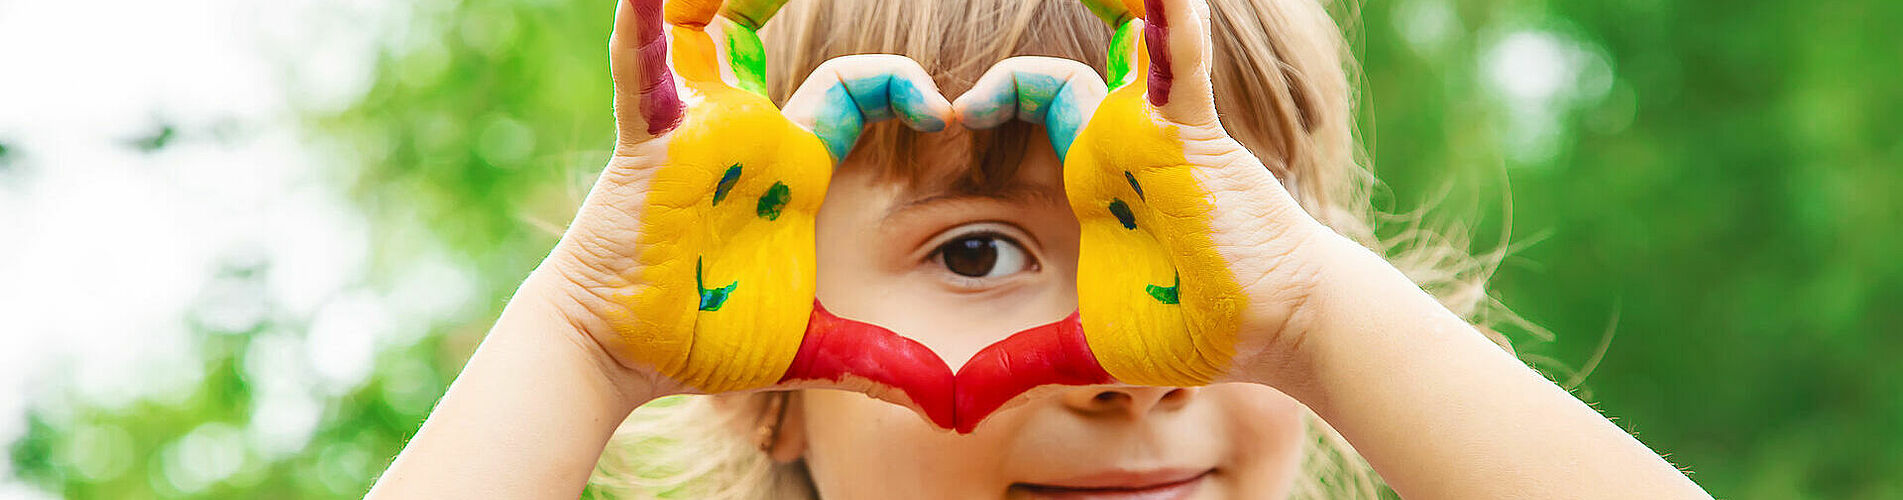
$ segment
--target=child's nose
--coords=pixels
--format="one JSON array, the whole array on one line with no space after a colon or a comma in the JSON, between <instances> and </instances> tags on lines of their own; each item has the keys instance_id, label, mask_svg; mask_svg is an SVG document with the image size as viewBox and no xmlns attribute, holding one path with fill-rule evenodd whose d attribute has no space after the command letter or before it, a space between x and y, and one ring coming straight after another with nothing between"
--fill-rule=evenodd
<instances>
[{"instance_id":1,"label":"child's nose","mask_svg":"<svg viewBox=\"0 0 1903 500\"><path fill-rule=\"evenodd\" d=\"M1132 418L1142 418L1154 412L1174 411L1187 405L1194 395L1196 388L1121 386L1085 386L1067 390L1059 398L1065 406L1075 412L1087 416L1110 416L1123 415Z\"/></svg>"}]
</instances>

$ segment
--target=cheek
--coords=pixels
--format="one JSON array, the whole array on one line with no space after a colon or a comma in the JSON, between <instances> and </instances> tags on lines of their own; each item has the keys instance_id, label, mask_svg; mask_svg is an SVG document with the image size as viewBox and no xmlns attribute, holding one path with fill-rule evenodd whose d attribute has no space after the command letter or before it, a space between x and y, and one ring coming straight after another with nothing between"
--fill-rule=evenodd
<instances>
[{"instance_id":1,"label":"cheek","mask_svg":"<svg viewBox=\"0 0 1903 500\"><path fill-rule=\"evenodd\" d=\"M1281 497L1291 489L1300 471L1308 430L1305 418L1308 410L1292 398L1275 389L1255 384L1219 384L1205 388L1206 393L1222 408L1223 420L1230 429L1235 445L1231 459L1237 473L1232 475L1239 490L1254 492L1262 498Z\"/></svg>"},{"instance_id":2,"label":"cheek","mask_svg":"<svg viewBox=\"0 0 1903 500\"><path fill-rule=\"evenodd\" d=\"M944 492L945 498L968 498L982 496L1002 485L994 469L985 465L995 463L1002 450L993 439L956 438L951 432L935 429L909 410L856 393L828 390L806 390L802 396L806 437L805 459L813 479L823 498L904 498L922 491Z\"/></svg>"}]
</instances>

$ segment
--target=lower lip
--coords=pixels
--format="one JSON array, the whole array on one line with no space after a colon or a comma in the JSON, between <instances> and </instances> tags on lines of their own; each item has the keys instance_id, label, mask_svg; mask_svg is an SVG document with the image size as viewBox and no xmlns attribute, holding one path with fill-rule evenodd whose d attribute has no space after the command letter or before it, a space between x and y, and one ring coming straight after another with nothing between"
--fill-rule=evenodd
<instances>
[{"instance_id":1,"label":"lower lip","mask_svg":"<svg viewBox=\"0 0 1903 500\"><path fill-rule=\"evenodd\" d=\"M1208 474L1206 473L1190 479L1135 489L1083 488L1066 488L1047 486L1022 486L1029 494L1029 498L1057 500L1184 500L1195 494Z\"/></svg>"}]
</instances>

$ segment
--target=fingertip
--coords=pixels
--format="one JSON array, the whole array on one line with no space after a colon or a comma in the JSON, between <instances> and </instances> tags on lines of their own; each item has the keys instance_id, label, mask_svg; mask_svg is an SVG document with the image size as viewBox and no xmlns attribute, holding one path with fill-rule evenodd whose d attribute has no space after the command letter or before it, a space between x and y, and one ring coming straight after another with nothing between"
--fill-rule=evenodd
<instances>
[{"instance_id":1,"label":"fingertip","mask_svg":"<svg viewBox=\"0 0 1903 500\"><path fill-rule=\"evenodd\" d=\"M888 95L892 110L910 128L924 132L939 132L944 130L949 122L955 120L952 104L943 97L929 80L921 79L923 75L920 69L920 75L894 74L888 86Z\"/></svg>"},{"instance_id":2,"label":"fingertip","mask_svg":"<svg viewBox=\"0 0 1903 500\"><path fill-rule=\"evenodd\" d=\"M1168 104L1175 77L1169 35L1169 17L1159 0L1146 0L1146 11L1149 15L1145 19L1144 34L1144 44L1149 56L1147 78L1147 98L1151 105L1161 107Z\"/></svg>"},{"instance_id":3,"label":"fingertip","mask_svg":"<svg viewBox=\"0 0 1903 500\"><path fill-rule=\"evenodd\" d=\"M723 4L722 0L668 0L664 8L666 21L670 24L691 27L702 27L710 23Z\"/></svg>"},{"instance_id":4,"label":"fingertip","mask_svg":"<svg viewBox=\"0 0 1903 500\"><path fill-rule=\"evenodd\" d=\"M685 105L680 99L674 86L672 69L667 64L668 43L664 34L661 0L625 0L617 6L615 31L611 38L611 70L616 81L619 124L624 140L640 140L665 133L679 125L685 112Z\"/></svg>"},{"instance_id":5,"label":"fingertip","mask_svg":"<svg viewBox=\"0 0 1903 500\"><path fill-rule=\"evenodd\" d=\"M756 30L762 27L776 14L787 0L726 0L722 6L722 15Z\"/></svg>"},{"instance_id":6,"label":"fingertip","mask_svg":"<svg viewBox=\"0 0 1903 500\"><path fill-rule=\"evenodd\" d=\"M954 113L967 129L977 130L995 128L1017 116L1018 112L1015 83L1010 71L995 67L981 77L971 88L954 102Z\"/></svg>"},{"instance_id":7,"label":"fingertip","mask_svg":"<svg viewBox=\"0 0 1903 500\"><path fill-rule=\"evenodd\" d=\"M1208 65L1214 47L1209 38L1208 5L1205 0L1145 0L1147 14L1143 36L1143 43L1148 60L1146 100L1160 111L1165 118L1182 123L1210 123L1216 120Z\"/></svg>"}]
</instances>

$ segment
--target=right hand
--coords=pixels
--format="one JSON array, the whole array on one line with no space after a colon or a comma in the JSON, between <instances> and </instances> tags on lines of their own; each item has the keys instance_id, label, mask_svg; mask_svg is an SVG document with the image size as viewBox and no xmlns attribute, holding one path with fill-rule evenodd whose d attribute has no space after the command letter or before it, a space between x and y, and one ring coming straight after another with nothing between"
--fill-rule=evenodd
<instances>
[{"instance_id":1,"label":"right hand","mask_svg":"<svg viewBox=\"0 0 1903 500\"><path fill-rule=\"evenodd\" d=\"M837 359L842 348L905 350L903 338L860 324L838 325L814 303L816 275L814 221L834 165L848 153L864 124L897 116L914 129L942 130L951 108L915 62L899 56L856 56L827 62L802 87L783 114L764 96L757 29L782 2L729 2L728 9L752 9L715 18L719 0L671 0L622 0L610 45L617 127L616 152L563 237L525 291L556 297L568 322L628 373L650 398L679 393L716 393L779 387L838 387L894 401L949 401L950 379L938 370L825 377L788 370L825 362L795 357ZM733 41L718 45L706 30L710 23ZM809 322L826 327L825 339L809 339ZM922 414L950 413L909 404Z\"/></svg>"}]
</instances>

